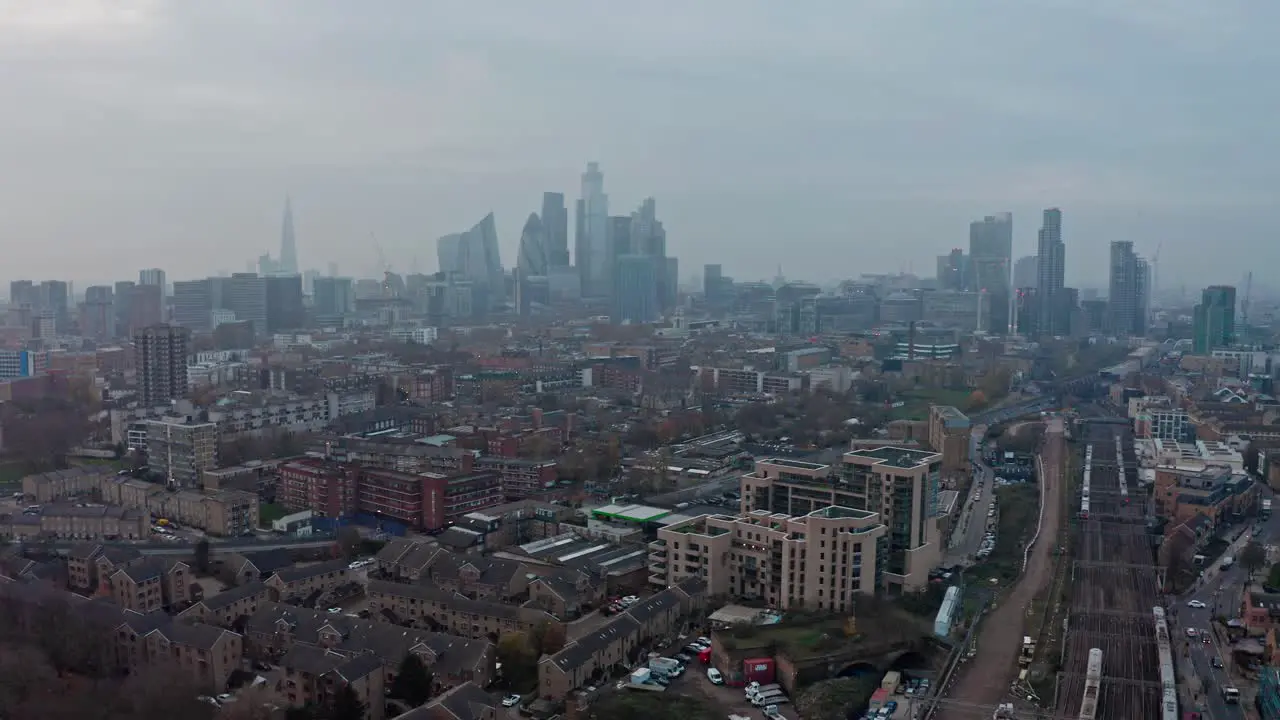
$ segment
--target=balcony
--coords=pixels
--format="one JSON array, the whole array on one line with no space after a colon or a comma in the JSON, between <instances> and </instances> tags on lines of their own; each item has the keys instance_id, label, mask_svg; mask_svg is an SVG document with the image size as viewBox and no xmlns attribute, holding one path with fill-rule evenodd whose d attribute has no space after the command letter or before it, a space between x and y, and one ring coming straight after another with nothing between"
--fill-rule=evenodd
<instances>
[{"instance_id":1,"label":"balcony","mask_svg":"<svg viewBox=\"0 0 1280 720\"><path fill-rule=\"evenodd\" d=\"M660 552L653 552L648 555L648 559L650 563L659 562L665 562L667 558L667 553L664 551Z\"/></svg>"},{"instance_id":2,"label":"balcony","mask_svg":"<svg viewBox=\"0 0 1280 720\"><path fill-rule=\"evenodd\" d=\"M666 541L661 539L657 539L648 543L648 548L651 550L662 550L665 552L666 545Z\"/></svg>"},{"instance_id":3,"label":"balcony","mask_svg":"<svg viewBox=\"0 0 1280 720\"><path fill-rule=\"evenodd\" d=\"M660 589L664 589L668 586L667 580L667 576L664 574L649 574L648 581L650 585L658 586Z\"/></svg>"}]
</instances>

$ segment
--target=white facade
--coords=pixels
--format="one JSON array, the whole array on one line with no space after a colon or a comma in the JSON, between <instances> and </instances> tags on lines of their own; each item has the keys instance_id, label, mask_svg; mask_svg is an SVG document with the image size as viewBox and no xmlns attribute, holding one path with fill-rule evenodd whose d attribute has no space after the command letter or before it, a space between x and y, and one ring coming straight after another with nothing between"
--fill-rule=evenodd
<instances>
[{"instance_id":1,"label":"white facade","mask_svg":"<svg viewBox=\"0 0 1280 720\"><path fill-rule=\"evenodd\" d=\"M419 344L429 344L435 341L438 336L438 330L434 327L419 327L415 328L393 328L390 332L391 339L399 342L403 342Z\"/></svg>"}]
</instances>

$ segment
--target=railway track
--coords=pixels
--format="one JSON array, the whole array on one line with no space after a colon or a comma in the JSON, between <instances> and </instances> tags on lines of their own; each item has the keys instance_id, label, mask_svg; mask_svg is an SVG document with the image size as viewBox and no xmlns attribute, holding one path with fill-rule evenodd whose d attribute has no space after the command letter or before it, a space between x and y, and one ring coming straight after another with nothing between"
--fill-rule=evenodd
<instances>
[{"instance_id":1,"label":"railway track","mask_svg":"<svg viewBox=\"0 0 1280 720\"><path fill-rule=\"evenodd\" d=\"M1129 428L1108 423L1085 423L1083 437L1090 459L1087 503L1083 496L1071 505L1081 509L1073 528L1074 557L1070 568L1068 614L1054 704L1054 714L1090 720L1126 720L1162 717L1163 699L1153 608L1162 604L1160 579L1151 537L1147 532L1145 493L1138 487ZM1086 703L1090 650L1099 649L1102 656L1100 680L1096 680L1096 703Z\"/></svg>"}]
</instances>

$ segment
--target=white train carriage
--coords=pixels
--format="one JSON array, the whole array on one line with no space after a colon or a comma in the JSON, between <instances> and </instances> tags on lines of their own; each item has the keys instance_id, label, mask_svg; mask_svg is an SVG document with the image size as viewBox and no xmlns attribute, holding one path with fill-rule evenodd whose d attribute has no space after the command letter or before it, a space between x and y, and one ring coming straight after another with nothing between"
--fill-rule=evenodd
<instances>
[{"instance_id":1,"label":"white train carriage","mask_svg":"<svg viewBox=\"0 0 1280 720\"><path fill-rule=\"evenodd\" d=\"M1078 720L1096 720L1098 708L1103 659L1103 651L1099 648L1092 648L1089 653L1085 685Z\"/></svg>"}]
</instances>

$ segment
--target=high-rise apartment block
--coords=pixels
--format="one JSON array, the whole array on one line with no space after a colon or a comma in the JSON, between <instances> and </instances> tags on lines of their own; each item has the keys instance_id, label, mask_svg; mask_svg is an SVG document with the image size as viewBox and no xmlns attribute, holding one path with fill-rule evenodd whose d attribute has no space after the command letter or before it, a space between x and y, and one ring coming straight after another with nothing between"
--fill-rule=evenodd
<instances>
[{"instance_id":1,"label":"high-rise apartment block","mask_svg":"<svg viewBox=\"0 0 1280 720\"><path fill-rule=\"evenodd\" d=\"M188 357L190 353L190 331L186 328L169 325L154 325L137 331L133 336L138 387L141 402L144 407L154 407L166 404L188 394Z\"/></svg>"},{"instance_id":2,"label":"high-rise apartment block","mask_svg":"<svg viewBox=\"0 0 1280 720\"><path fill-rule=\"evenodd\" d=\"M81 305L79 322L81 335L101 341L115 338L116 322L113 290L111 286L91 286L86 289L85 302Z\"/></svg>"},{"instance_id":3,"label":"high-rise apartment block","mask_svg":"<svg viewBox=\"0 0 1280 720\"><path fill-rule=\"evenodd\" d=\"M1145 336L1147 330L1148 276L1148 264L1134 252L1132 241L1116 241L1111 243L1108 309L1110 331L1121 336Z\"/></svg>"},{"instance_id":4,"label":"high-rise apartment block","mask_svg":"<svg viewBox=\"0 0 1280 720\"><path fill-rule=\"evenodd\" d=\"M1211 286L1202 290L1202 301L1194 308L1193 351L1198 354L1208 354L1216 349L1228 347L1235 342L1236 330L1235 324L1236 301L1236 288L1232 286Z\"/></svg>"},{"instance_id":5,"label":"high-rise apartment block","mask_svg":"<svg viewBox=\"0 0 1280 720\"><path fill-rule=\"evenodd\" d=\"M1064 290L1065 278L1065 245L1062 239L1062 212L1056 208L1049 208L1043 212L1043 223L1038 236L1037 270L1038 326L1040 333L1047 335L1064 335L1068 333L1070 316L1072 308L1066 307Z\"/></svg>"},{"instance_id":6,"label":"high-rise apartment block","mask_svg":"<svg viewBox=\"0 0 1280 720\"><path fill-rule=\"evenodd\" d=\"M887 530L882 559L877 559L883 588L892 593L919 590L928 583L928 574L941 560L941 548L938 527L940 480L943 458L939 453L896 447L883 447L846 453L838 470L825 464L786 459L770 459L757 462L755 470L741 479L742 511L748 514L760 510L792 516L802 516L832 505L866 511L883 519Z\"/></svg>"},{"instance_id":7,"label":"high-rise apartment block","mask_svg":"<svg viewBox=\"0 0 1280 720\"><path fill-rule=\"evenodd\" d=\"M874 594L880 586L887 528L876 513L843 506L823 506L797 516L757 509L740 515L705 515L659 528L656 541L649 543L649 583L656 588L667 588L691 577L706 581L709 594L752 599L783 610L803 608L818 611L851 612L858 594Z\"/></svg>"},{"instance_id":8,"label":"high-rise apartment block","mask_svg":"<svg viewBox=\"0 0 1280 720\"><path fill-rule=\"evenodd\" d=\"M160 293L162 300L168 298L168 290L165 270L157 268L150 268L139 271L139 280L137 284L147 286L156 286L160 288Z\"/></svg>"},{"instance_id":9,"label":"high-rise apartment block","mask_svg":"<svg viewBox=\"0 0 1280 720\"><path fill-rule=\"evenodd\" d=\"M313 309L317 318L326 318L341 317L354 312L355 308L355 285L352 278L340 277L321 277L314 280Z\"/></svg>"},{"instance_id":10,"label":"high-rise apartment block","mask_svg":"<svg viewBox=\"0 0 1280 720\"><path fill-rule=\"evenodd\" d=\"M146 421L147 455L148 467L151 472L178 486L189 488L201 487L202 472L217 468L217 452L218 428L215 422L198 422L182 417L164 417Z\"/></svg>"},{"instance_id":11,"label":"high-rise apartment block","mask_svg":"<svg viewBox=\"0 0 1280 720\"><path fill-rule=\"evenodd\" d=\"M1012 258L1012 214L1006 212L989 216L971 223L969 256L968 260L969 288L987 294L990 300L990 333L1005 334L1009 329L1012 297L1011 286Z\"/></svg>"},{"instance_id":12,"label":"high-rise apartment block","mask_svg":"<svg viewBox=\"0 0 1280 720\"><path fill-rule=\"evenodd\" d=\"M206 332L213 330L213 312L219 305L219 298L216 292L222 288L219 278L206 278L201 280L179 281L174 283L173 290L172 317L173 323L198 332Z\"/></svg>"}]
</instances>

